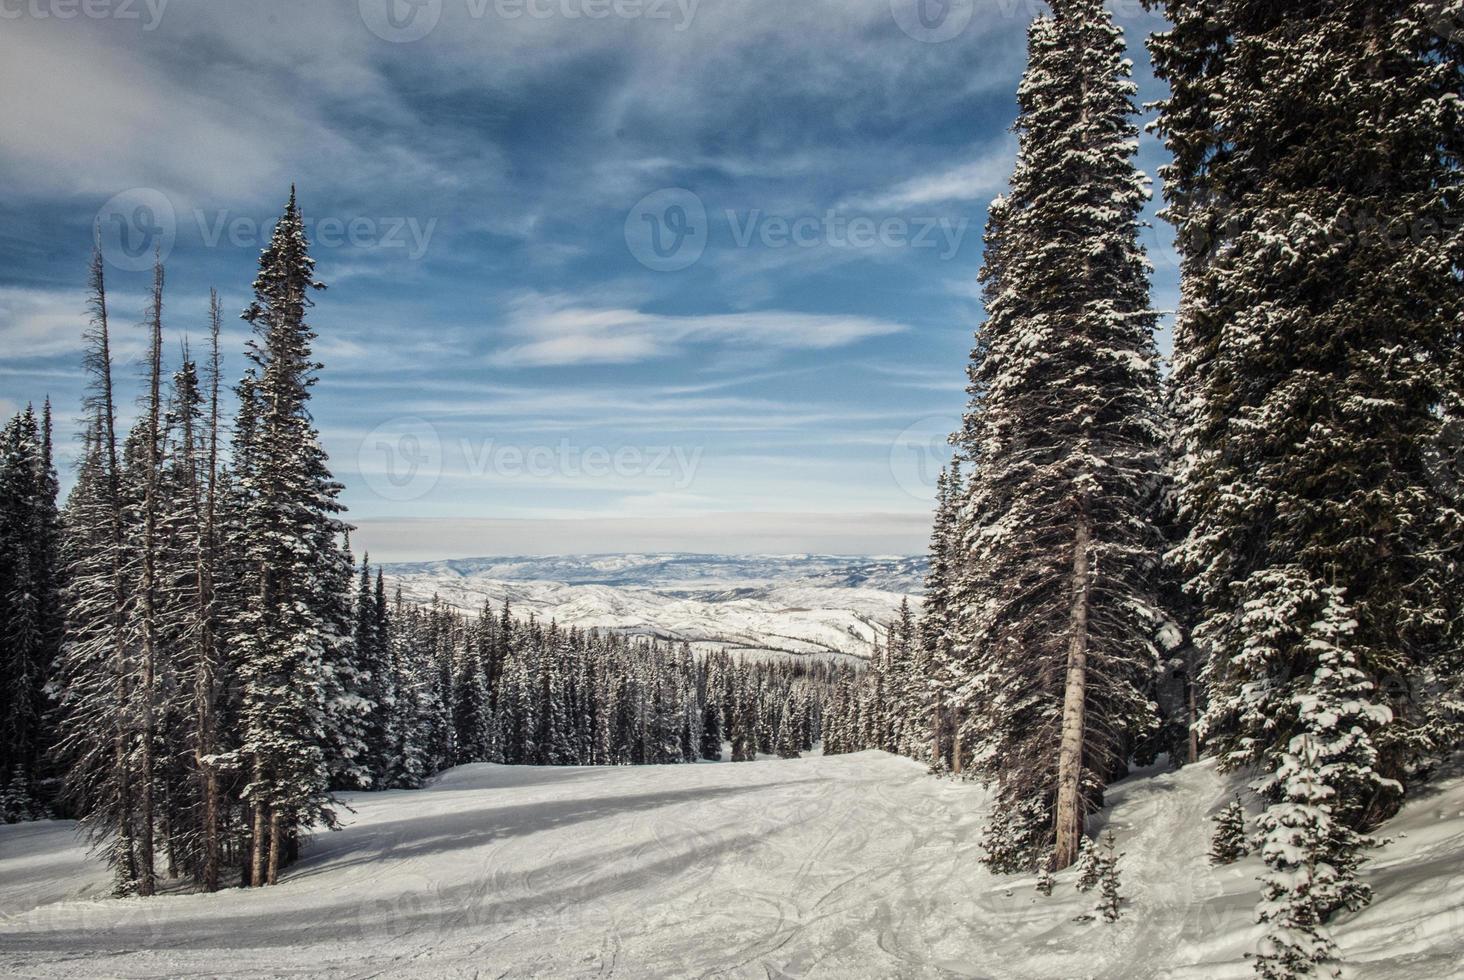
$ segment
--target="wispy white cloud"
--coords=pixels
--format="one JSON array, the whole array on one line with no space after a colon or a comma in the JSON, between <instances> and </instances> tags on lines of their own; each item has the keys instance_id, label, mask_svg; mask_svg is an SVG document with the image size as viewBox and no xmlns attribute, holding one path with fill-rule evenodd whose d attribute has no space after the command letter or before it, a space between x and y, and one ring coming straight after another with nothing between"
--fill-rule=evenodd
<instances>
[{"instance_id":1,"label":"wispy white cloud","mask_svg":"<svg viewBox=\"0 0 1464 980\"><path fill-rule=\"evenodd\" d=\"M520 297L513 305L506 329L512 343L489 358L495 366L554 366L634 363L677 355L693 344L748 346L783 350L836 348L868 338L901 332L905 327L898 323L869 317L775 311L679 316L648 313L635 309L585 306L572 296L535 294Z\"/></svg>"},{"instance_id":2,"label":"wispy white cloud","mask_svg":"<svg viewBox=\"0 0 1464 980\"><path fill-rule=\"evenodd\" d=\"M906 179L883 191L851 199L848 206L870 210L903 210L920 206L985 200L1005 189L1012 166L1013 148L1004 140L974 159L951 168Z\"/></svg>"}]
</instances>

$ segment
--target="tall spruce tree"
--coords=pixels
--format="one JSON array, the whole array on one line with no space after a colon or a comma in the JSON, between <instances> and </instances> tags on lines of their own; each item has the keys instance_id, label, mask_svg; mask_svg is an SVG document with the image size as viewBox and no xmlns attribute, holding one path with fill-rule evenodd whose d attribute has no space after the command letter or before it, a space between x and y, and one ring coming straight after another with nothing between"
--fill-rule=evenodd
<instances>
[{"instance_id":1,"label":"tall spruce tree","mask_svg":"<svg viewBox=\"0 0 1464 980\"><path fill-rule=\"evenodd\" d=\"M1135 167L1134 89L1120 31L1099 0L1065 0L1034 22L1029 32L1029 65L1019 91L1019 156L1009 196L993 204L983 280L987 317L978 334L970 368L971 406L960 437L962 454L974 467L966 492L958 604L961 608L957 701L979 743L982 774L998 783L1000 801L987 844L992 866L1025 871L1052 846L1056 870L1075 860L1087 813L1101 804L1105 782L1121 768L1131 740L1156 725L1156 708L1146 695L1157 663L1154 635L1161 617L1154 581L1162 543L1154 522L1164 433L1147 264L1137 240L1139 213L1147 197L1146 180Z\"/></svg>"},{"instance_id":2,"label":"tall spruce tree","mask_svg":"<svg viewBox=\"0 0 1464 980\"><path fill-rule=\"evenodd\" d=\"M245 798L253 811L251 883L273 884L304 828L317 823L333 827L335 818L328 788L332 667L345 627L340 604L350 570L339 540L348 527L339 519L338 484L332 479L308 406L319 365L311 354L315 334L306 321L313 291L325 288L316 278L294 188L261 259L254 299L243 316L256 330L249 346L250 374L241 389L242 411L252 417L250 433L235 447L242 500L240 513L251 573L245 590L252 601L239 610L233 630L242 688L243 752L250 770Z\"/></svg>"},{"instance_id":3,"label":"tall spruce tree","mask_svg":"<svg viewBox=\"0 0 1464 980\"><path fill-rule=\"evenodd\" d=\"M1439 457L1461 416L1464 242L1460 224L1464 43L1442 5L1396 0L1277 6L1257 0L1171 1L1161 4L1173 27L1150 41L1157 74L1171 86L1156 123L1175 159L1163 172L1169 217L1178 227L1184 286L1174 358L1186 463L1179 477L1187 535L1178 553L1199 617L1195 640L1207 659L1202 735L1226 765L1261 767L1268 809L1261 819L1271 867L1260 916L1293 937L1270 941L1256 965L1267 976L1294 976L1333 954L1321 926L1334 907L1363 900L1349 885L1368 827L1397 809L1407 786L1436 757L1458 743L1461 700L1461 486ZM1308 899L1311 867L1340 877L1317 891L1348 896L1341 903ZM1335 715L1314 708L1341 685L1355 710Z\"/></svg>"}]
</instances>

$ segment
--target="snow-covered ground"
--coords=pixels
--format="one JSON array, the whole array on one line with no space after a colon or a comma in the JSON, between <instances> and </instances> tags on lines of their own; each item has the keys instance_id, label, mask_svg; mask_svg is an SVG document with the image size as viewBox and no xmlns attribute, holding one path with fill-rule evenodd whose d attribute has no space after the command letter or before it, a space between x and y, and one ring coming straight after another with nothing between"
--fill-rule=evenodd
<instances>
[{"instance_id":1,"label":"snow-covered ground","mask_svg":"<svg viewBox=\"0 0 1464 980\"><path fill-rule=\"evenodd\" d=\"M82 855L68 823L0 827L0 975L29 977L316 976L339 977L760 977L1222 978L1247 977L1256 859L1218 870L1204 863L1210 814L1225 802L1231 784L1207 765L1129 780L1113 788L1107 821L1119 839L1128 909L1118 924L1072 921L1092 904L1063 874L1051 899L1036 895L1030 878L991 878L976 861L986 795L976 787L930 778L914 763L872 752L851 756L737 764L606 769L469 766L449 771L425 791L351 795L346 830L318 839L276 888L126 900L105 899L106 874ZM1379 900L1337 926L1341 943L1361 978L1445 978L1464 972L1464 779L1455 777L1419 796L1385 831L1397 840L1376 853L1366 872Z\"/></svg>"},{"instance_id":2,"label":"snow-covered ground","mask_svg":"<svg viewBox=\"0 0 1464 980\"><path fill-rule=\"evenodd\" d=\"M866 658L907 596L917 608L926 565L924 558L860 558L821 556L740 556L673 554L485 558L388 565L385 574L409 598L423 603L435 596L464 611L477 612L486 597L497 607L507 599L517 611L561 624L688 641L699 650L728 649L741 654L847 655Z\"/></svg>"}]
</instances>

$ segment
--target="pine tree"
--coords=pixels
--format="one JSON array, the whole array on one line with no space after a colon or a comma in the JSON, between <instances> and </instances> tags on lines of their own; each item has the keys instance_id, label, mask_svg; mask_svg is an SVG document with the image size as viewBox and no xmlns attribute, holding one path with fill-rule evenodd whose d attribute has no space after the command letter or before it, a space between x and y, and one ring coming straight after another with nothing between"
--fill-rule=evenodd
<instances>
[{"instance_id":1,"label":"pine tree","mask_svg":"<svg viewBox=\"0 0 1464 980\"><path fill-rule=\"evenodd\" d=\"M327 758L327 669L342 626L328 596L343 585L338 574L343 562L337 541L347 527L337 518L339 485L331 478L307 405L318 368L310 351L315 335L306 322L311 291L324 288L315 278L294 189L261 259L254 300L243 316L256 330L249 347L250 377L240 391L255 428L236 448L252 577L249 587L254 601L240 612L233 631L242 685L243 753L250 763L250 781L244 796L253 810L252 883L272 884L303 829L313 824L334 825Z\"/></svg>"},{"instance_id":2,"label":"pine tree","mask_svg":"<svg viewBox=\"0 0 1464 980\"><path fill-rule=\"evenodd\" d=\"M1209 855L1211 865L1229 865L1250 853L1246 829L1246 814L1238 795L1220 811L1214 819L1216 825Z\"/></svg>"},{"instance_id":3,"label":"pine tree","mask_svg":"<svg viewBox=\"0 0 1464 980\"><path fill-rule=\"evenodd\" d=\"M971 406L958 441L974 472L966 486L957 602L961 613L954 700L969 724L982 777L998 784L997 824L987 841L992 867L1028 870L1054 836L1057 871L1075 861L1087 813L1101 805L1104 785L1122 767L1132 740L1157 725L1156 707L1147 696L1158 661L1154 637L1161 621L1156 571L1163 542L1156 524L1164 432L1146 262L1136 236L1147 183L1135 166L1134 90L1120 32L1099 0L1054 3L1054 17L1038 17L1029 33L1029 65L1019 92L1020 151L1009 196L993 204L983 279L987 315L971 355Z\"/></svg>"},{"instance_id":4,"label":"pine tree","mask_svg":"<svg viewBox=\"0 0 1464 980\"><path fill-rule=\"evenodd\" d=\"M62 737L59 748L67 773L67 793L81 815L81 825L95 845L106 845L115 894L131 894L137 889L137 864L134 840L134 753L132 661L127 641L128 583L134 567L123 541L124 524L107 293L102 255L97 248L92 255L89 280L90 324L85 335L84 365L88 378L83 458L64 515L63 561L66 569L66 622L61 671Z\"/></svg>"},{"instance_id":5,"label":"pine tree","mask_svg":"<svg viewBox=\"0 0 1464 980\"><path fill-rule=\"evenodd\" d=\"M7 780L7 812L18 819L40 817L45 811L40 784L45 772L45 755L52 745L50 689L57 669L63 625L60 586L59 518L56 508L57 482L51 456L49 401L41 422L30 407L15 416L0 434L0 775Z\"/></svg>"},{"instance_id":6,"label":"pine tree","mask_svg":"<svg viewBox=\"0 0 1464 980\"><path fill-rule=\"evenodd\" d=\"M1374 842L1353 829L1369 799L1393 788L1377 772L1378 752L1372 739L1392 719L1391 710L1374 702L1374 686L1359 668L1353 640L1357 627L1340 588L1324 590L1322 617L1308 629L1304 646L1317 656L1318 667L1285 715L1299 718L1300 729L1276 761L1276 769L1255 784L1262 797L1273 800L1259 819L1261 855L1267 867L1256 917L1268 927L1255 963L1263 977L1309 976L1313 965L1336 960L1336 947L1323 925L1336 911L1361 909L1371 899L1370 889L1356 879L1363 852Z\"/></svg>"},{"instance_id":7,"label":"pine tree","mask_svg":"<svg viewBox=\"0 0 1464 980\"><path fill-rule=\"evenodd\" d=\"M1038 893L1045 897L1049 897L1052 893L1055 883L1051 867L1051 861L1050 857L1039 861L1038 875L1035 888Z\"/></svg>"},{"instance_id":8,"label":"pine tree","mask_svg":"<svg viewBox=\"0 0 1464 980\"><path fill-rule=\"evenodd\" d=\"M1121 883L1118 867L1118 862L1123 855L1116 850L1113 834L1110 830L1104 834L1101 848L1098 852L1097 863L1097 871L1099 894L1097 910L1107 922L1115 922L1120 918L1123 899L1120 891Z\"/></svg>"},{"instance_id":9,"label":"pine tree","mask_svg":"<svg viewBox=\"0 0 1464 980\"><path fill-rule=\"evenodd\" d=\"M1464 245L1458 233L1464 48L1458 34L1441 35L1427 4L1397 0L1280 7L1257 0L1196 4L1175 0L1162 4L1173 26L1150 41L1156 71L1172 88L1156 123L1175 159L1163 172L1168 216L1179 229L1184 299L1176 325L1174 372L1183 419L1182 515L1189 529L1178 555L1199 615L1196 642L1207 658L1202 733L1227 766L1255 765L1279 774L1305 721L1298 713L1322 663L1305 636L1326 589L1340 589L1351 609L1350 666L1372 682L1393 678L1386 693L1369 693L1392 711L1371 733L1380 777L1401 788L1458 737L1461 595L1456 583L1462 535L1457 480L1440 480L1434 468L1444 432L1461 416L1460 276ZM1396 811L1403 794L1370 784L1359 801L1348 787L1332 787L1352 829L1361 830Z\"/></svg>"},{"instance_id":10,"label":"pine tree","mask_svg":"<svg viewBox=\"0 0 1464 980\"><path fill-rule=\"evenodd\" d=\"M1075 884L1079 891L1086 892L1097 886L1100 879L1100 856L1093 842L1092 838L1085 835L1080 844L1078 859L1075 864L1077 875Z\"/></svg>"}]
</instances>

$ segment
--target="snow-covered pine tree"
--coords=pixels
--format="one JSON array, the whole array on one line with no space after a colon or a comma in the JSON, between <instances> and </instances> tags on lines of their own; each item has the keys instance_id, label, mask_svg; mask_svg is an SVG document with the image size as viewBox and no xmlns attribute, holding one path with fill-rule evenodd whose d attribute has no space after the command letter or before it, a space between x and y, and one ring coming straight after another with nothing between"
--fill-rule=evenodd
<instances>
[{"instance_id":1,"label":"snow-covered pine tree","mask_svg":"<svg viewBox=\"0 0 1464 980\"><path fill-rule=\"evenodd\" d=\"M353 640L365 714L362 726L362 738L365 748L363 766L370 777L372 786L379 788L387 784L392 741L392 721L395 698L389 639L384 619L386 614L384 587L379 578L374 589L369 558L366 554L361 563L353 613Z\"/></svg>"},{"instance_id":2,"label":"snow-covered pine tree","mask_svg":"<svg viewBox=\"0 0 1464 980\"><path fill-rule=\"evenodd\" d=\"M342 587L340 537L348 528L337 518L339 485L332 478L307 406L319 366L312 357L313 332L306 321L311 292L324 287L316 279L294 189L261 259L254 301L243 315L256 329L249 346L250 376L240 395L253 401L254 431L236 450L243 501L241 519L253 568L252 601L240 610L232 632L242 686L243 753L251 770L245 797L253 812L251 883L271 885L302 831L313 824L335 825L328 787L327 664L343 625L326 592Z\"/></svg>"},{"instance_id":3,"label":"snow-covered pine tree","mask_svg":"<svg viewBox=\"0 0 1464 980\"><path fill-rule=\"evenodd\" d=\"M1147 263L1137 239L1140 211L1148 195L1146 180L1135 167L1134 91L1121 33L1099 0L1054 2L1054 16L1037 18L1029 32L1029 65L1019 91L1019 156L1008 197L992 205L984 281L986 316L972 353L969 409L959 441L973 468L963 503L957 703L981 744L972 747L980 774L999 786L988 855L994 868L1025 872L1055 835L1054 868L1061 871L1076 859L1087 813L1101 805L1106 781L1123 766L1131 740L1156 726L1156 707L1147 696L1158 661L1154 638L1162 618L1155 575L1163 541L1156 524L1164 432Z\"/></svg>"},{"instance_id":4,"label":"snow-covered pine tree","mask_svg":"<svg viewBox=\"0 0 1464 980\"><path fill-rule=\"evenodd\" d=\"M161 562L162 396L162 330L164 271L160 261L154 263L152 291L144 325L147 332L147 388L142 400L142 415L129 437L129 450L125 475L134 513L129 544L138 558L139 570L129 624L129 641L138 653L133 681L136 705L137 745L137 893L145 898L156 893L155 838L159 817L156 801L159 774L156 756L159 746L159 714L165 694L158 680L164 664L159 567Z\"/></svg>"},{"instance_id":5,"label":"snow-covered pine tree","mask_svg":"<svg viewBox=\"0 0 1464 980\"><path fill-rule=\"evenodd\" d=\"M1076 874L1075 885L1081 893L1089 891L1098 885L1100 880L1100 856L1092 838L1085 834L1080 844L1078 857L1075 864Z\"/></svg>"},{"instance_id":6,"label":"snow-covered pine tree","mask_svg":"<svg viewBox=\"0 0 1464 980\"><path fill-rule=\"evenodd\" d=\"M323 625L323 694L325 707L326 759L331 789L365 789L373 786L368 732L376 707L371 673L361 667L355 641L355 624L351 599L354 559L347 541L342 540L338 523L322 523L319 553L326 559L319 580L316 602Z\"/></svg>"},{"instance_id":7,"label":"snow-covered pine tree","mask_svg":"<svg viewBox=\"0 0 1464 980\"><path fill-rule=\"evenodd\" d=\"M108 306L103 259L98 248L93 252L89 275L89 325L85 333L83 363L89 381L84 406L84 453L65 510L63 545L66 617L61 674L62 739L58 748L67 772L67 793L80 814L82 827L94 844L106 847L116 895L133 894L137 886L134 822L135 795L132 666L127 640L128 594L133 565L123 539L124 525Z\"/></svg>"},{"instance_id":8,"label":"snow-covered pine tree","mask_svg":"<svg viewBox=\"0 0 1464 980\"><path fill-rule=\"evenodd\" d=\"M775 750L780 759L793 759L801 757L801 736L799 730L799 723L791 695L784 703L778 725L775 741Z\"/></svg>"},{"instance_id":9,"label":"snow-covered pine tree","mask_svg":"<svg viewBox=\"0 0 1464 980\"><path fill-rule=\"evenodd\" d=\"M1117 851L1112 831L1108 831L1103 836L1097 859L1097 871L1099 894L1097 910L1107 922L1115 922L1121 917L1123 898L1121 894L1121 881L1117 863L1123 855Z\"/></svg>"},{"instance_id":10,"label":"snow-covered pine tree","mask_svg":"<svg viewBox=\"0 0 1464 980\"><path fill-rule=\"evenodd\" d=\"M56 507L57 478L52 467L49 402L40 422L30 406L15 416L0 434L0 779L7 779L6 819L36 819L46 811L41 787L46 755L53 743L50 693L59 656L63 617L60 592L59 518Z\"/></svg>"},{"instance_id":11,"label":"snow-covered pine tree","mask_svg":"<svg viewBox=\"0 0 1464 980\"><path fill-rule=\"evenodd\" d=\"M1316 658L1317 666L1304 687L1296 689L1282 717L1298 719L1297 731L1276 761L1275 769L1256 783L1257 792L1272 802L1259 818L1260 851L1268 870L1262 877L1262 899L1257 909L1258 920L1267 926L1256 960L1258 972L1269 978L1308 976L1316 965L1336 960L1336 949L1323 924L1338 910L1358 910L1371 899L1370 889L1356 879L1363 852L1374 842L1354 830L1370 799L1396 788L1379 775L1375 735L1392 720L1391 709L1377 702L1374 685L1360 668L1354 637L1358 626L1340 588L1326 588L1321 594L1322 609L1299 645Z\"/></svg>"},{"instance_id":12,"label":"snow-covered pine tree","mask_svg":"<svg viewBox=\"0 0 1464 980\"><path fill-rule=\"evenodd\" d=\"M929 757L934 768L945 769L948 760L952 768L959 767L959 732L953 725L941 726L941 745L935 745L934 719L936 711L944 711L950 698L955 666L952 659L957 618L955 586L957 575L957 557L960 540L959 507L965 492L958 461L940 472L937 483L936 508L928 552L929 568L924 585L917 660L913 673L908 712L912 727L911 740L922 743L916 758Z\"/></svg>"},{"instance_id":13,"label":"snow-covered pine tree","mask_svg":"<svg viewBox=\"0 0 1464 980\"><path fill-rule=\"evenodd\" d=\"M1237 796L1214 817L1215 828L1209 853L1210 863L1216 865L1229 865L1247 855L1250 850L1246 826L1246 812L1238 796Z\"/></svg>"},{"instance_id":14,"label":"snow-covered pine tree","mask_svg":"<svg viewBox=\"0 0 1464 980\"><path fill-rule=\"evenodd\" d=\"M1464 542L1456 480L1440 479L1433 465L1446 426L1461 417L1460 275L1464 253L1458 218L1464 131L1464 37L1438 31L1437 5L1397 0L1280 6L1260 0L1195 3L1171 0L1161 4L1173 27L1150 40L1156 71L1171 87L1156 123L1175 159L1163 172L1168 216L1178 227L1184 298L1176 326L1175 376L1183 425L1182 514L1190 530L1178 553L1198 609L1197 643L1208 657L1203 734L1227 765L1255 764L1277 773L1305 725L1299 695L1312 688L1322 653L1306 639L1324 589L1341 589L1355 625L1346 644L1356 670L1387 687L1368 694L1393 712L1371 735L1381 776L1405 786L1421 764L1458 740L1449 688L1460 675L1461 594L1456 575ZM1402 798L1365 779L1364 801L1333 787L1353 829L1362 829L1395 811Z\"/></svg>"}]
</instances>

